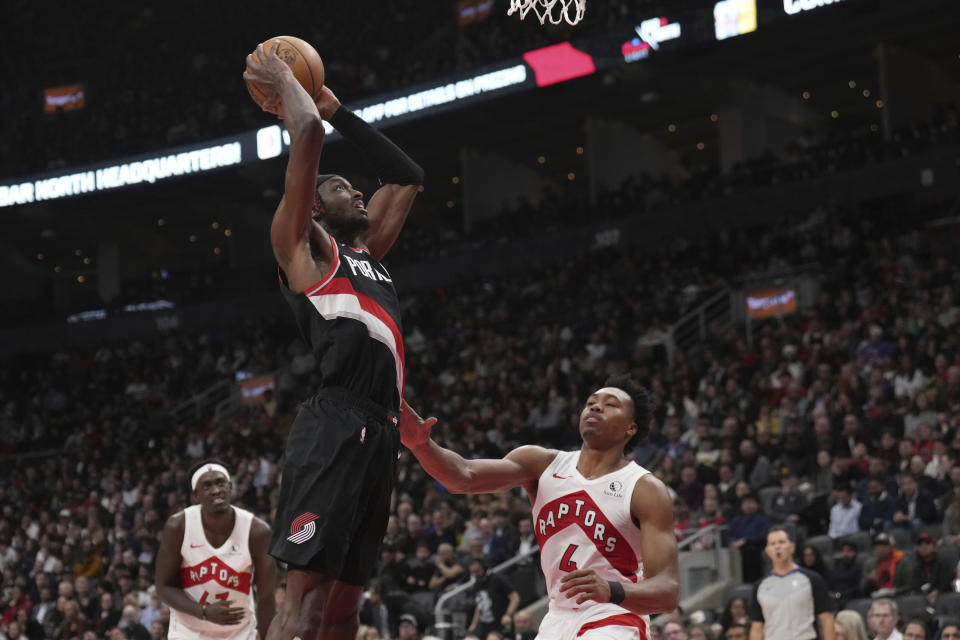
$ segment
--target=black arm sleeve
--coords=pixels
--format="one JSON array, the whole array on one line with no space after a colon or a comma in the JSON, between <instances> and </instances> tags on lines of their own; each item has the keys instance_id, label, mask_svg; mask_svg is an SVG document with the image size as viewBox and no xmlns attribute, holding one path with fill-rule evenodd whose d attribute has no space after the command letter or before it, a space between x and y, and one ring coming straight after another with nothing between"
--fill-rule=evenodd
<instances>
[{"instance_id":1,"label":"black arm sleeve","mask_svg":"<svg viewBox=\"0 0 960 640\"><path fill-rule=\"evenodd\" d=\"M811 583L814 606L814 613L817 615L828 612L833 613L833 604L830 598L827 586L822 577L816 572L800 569L807 576Z\"/></svg>"},{"instance_id":2,"label":"black arm sleeve","mask_svg":"<svg viewBox=\"0 0 960 640\"><path fill-rule=\"evenodd\" d=\"M381 184L413 185L422 183L424 178L423 169L390 140L375 128L345 107L341 106L333 115L329 121L331 125L345 137L357 145L373 164Z\"/></svg>"},{"instance_id":3,"label":"black arm sleeve","mask_svg":"<svg viewBox=\"0 0 960 640\"><path fill-rule=\"evenodd\" d=\"M748 614L752 622L759 622L763 623L765 621L762 609L758 599L758 593L760 585L763 580L762 578L754 584L753 592L749 604Z\"/></svg>"}]
</instances>

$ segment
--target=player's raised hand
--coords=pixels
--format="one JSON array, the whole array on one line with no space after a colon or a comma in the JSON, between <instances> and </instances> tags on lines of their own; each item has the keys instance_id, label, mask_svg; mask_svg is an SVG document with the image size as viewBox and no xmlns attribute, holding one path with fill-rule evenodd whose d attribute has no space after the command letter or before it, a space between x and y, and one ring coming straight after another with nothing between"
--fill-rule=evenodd
<instances>
[{"instance_id":1,"label":"player's raised hand","mask_svg":"<svg viewBox=\"0 0 960 640\"><path fill-rule=\"evenodd\" d=\"M340 108L341 103L332 91L325 85L320 88L320 94L315 103L322 119L328 121L332 118L333 114Z\"/></svg>"},{"instance_id":2,"label":"player's raised hand","mask_svg":"<svg viewBox=\"0 0 960 640\"><path fill-rule=\"evenodd\" d=\"M293 78L291 68L277 54L280 44L279 39L270 46L269 52L265 51L262 43L258 45L255 54L248 55L246 59L246 68L243 75L245 81L254 83L269 95L262 108L266 111L270 111L280 102L279 91L279 85L287 75Z\"/></svg>"},{"instance_id":3,"label":"player's raised hand","mask_svg":"<svg viewBox=\"0 0 960 640\"><path fill-rule=\"evenodd\" d=\"M217 601L206 606L205 613L205 619L217 624L226 626L239 624L243 620L246 610L244 607L232 606L234 601L228 600L226 601Z\"/></svg>"},{"instance_id":4,"label":"player's raised hand","mask_svg":"<svg viewBox=\"0 0 960 640\"><path fill-rule=\"evenodd\" d=\"M433 417L428 418L425 420L419 416L413 408L404 400L402 402L399 427L402 444L412 450L426 443L429 439L430 429L437 423L437 419Z\"/></svg>"},{"instance_id":5,"label":"player's raised hand","mask_svg":"<svg viewBox=\"0 0 960 640\"><path fill-rule=\"evenodd\" d=\"M605 603L610 601L611 597L610 584L593 569L580 569L567 573L561 580L560 592L564 594L567 599L576 598L576 603L581 604L587 600L592 600L599 603Z\"/></svg>"}]
</instances>

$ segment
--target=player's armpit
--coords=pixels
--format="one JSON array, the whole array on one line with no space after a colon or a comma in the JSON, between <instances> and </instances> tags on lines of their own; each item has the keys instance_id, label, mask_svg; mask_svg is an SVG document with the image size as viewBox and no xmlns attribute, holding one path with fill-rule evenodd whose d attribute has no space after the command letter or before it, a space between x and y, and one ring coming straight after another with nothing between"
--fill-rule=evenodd
<instances>
[{"instance_id":1,"label":"player's armpit","mask_svg":"<svg viewBox=\"0 0 960 640\"><path fill-rule=\"evenodd\" d=\"M284 261L276 252L277 261L283 272L287 285L291 291L302 292L312 287L327 276L336 266L336 258L337 254L333 239L317 222L311 221L308 235L300 241L300 247Z\"/></svg>"},{"instance_id":2,"label":"player's armpit","mask_svg":"<svg viewBox=\"0 0 960 640\"><path fill-rule=\"evenodd\" d=\"M376 191L368 203L367 210L371 226L365 237L365 242L373 257L379 261L386 255L395 242L405 222L419 189L419 185L407 185L387 184Z\"/></svg>"}]
</instances>

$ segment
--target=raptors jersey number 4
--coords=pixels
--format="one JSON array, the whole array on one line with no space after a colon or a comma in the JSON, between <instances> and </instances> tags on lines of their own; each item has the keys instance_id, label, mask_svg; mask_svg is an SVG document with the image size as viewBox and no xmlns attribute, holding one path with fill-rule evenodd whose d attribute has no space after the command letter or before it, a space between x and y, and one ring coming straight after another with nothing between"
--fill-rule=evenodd
<instances>
[{"instance_id":1,"label":"raptors jersey number 4","mask_svg":"<svg viewBox=\"0 0 960 640\"><path fill-rule=\"evenodd\" d=\"M637 615L618 605L587 600L580 605L560 592L561 580L566 573L580 569L593 569L605 580L626 583L643 580L640 532L631 515L631 500L636 482L650 472L632 462L619 470L591 480L582 476L576 468L580 452L560 452L539 478L536 498L533 508L533 524L539 543L542 567L550 598L549 611L540 627L539 640L574 639L593 629L605 629L607 635L626 639L647 637L648 617Z\"/></svg>"},{"instance_id":2,"label":"raptors jersey number 4","mask_svg":"<svg viewBox=\"0 0 960 640\"><path fill-rule=\"evenodd\" d=\"M185 529L181 549L181 586L188 596L202 604L211 604L215 602L233 601L232 606L241 606L247 610L242 621L236 625L224 626L181 613L171 608L169 636L170 640L208 638L254 638L256 634L255 605L252 589L253 563L249 548L249 536L253 516L251 512L235 507L235 525L228 539L219 547L215 548L209 543L204 532L199 505L194 505L184 510Z\"/></svg>"}]
</instances>

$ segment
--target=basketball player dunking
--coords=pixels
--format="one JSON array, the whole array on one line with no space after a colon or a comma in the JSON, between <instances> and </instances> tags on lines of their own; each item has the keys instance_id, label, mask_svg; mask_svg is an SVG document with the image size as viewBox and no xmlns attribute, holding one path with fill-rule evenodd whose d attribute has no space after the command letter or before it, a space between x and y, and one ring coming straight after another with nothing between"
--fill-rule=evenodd
<instances>
[{"instance_id":1,"label":"basketball player dunking","mask_svg":"<svg viewBox=\"0 0 960 640\"><path fill-rule=\"evenodd\" d=\"M171 609L168 637L172 640L201 640L205 638L256 640L259 628L261 638L275 616L276 563L268 553L271 531L268 525L248 511L231 505L232 487L228 470L219 462L205 462L191 473L192 496L196 504L170 517L163 528L157 559L155 581L159 598Z\"/></svg>"},{"instance_id":2,"label":"basketball player dunking","mask_svg":"<svg viewBox=\"0 0 960 640\"><path fill-rule=\"evenodd\" d=\"M328 638L354 639L358 626L358 610L362 587L370 576L386 526L400 442L397 425L403 387L404 365L399 303L391 277L380 261L396 240L424 177L422 169L382 134L342 106L326 86L316 105L273 49L269 54L258 46L260 62L248 55L246 78L274 92L272 99L281 103L291 142L284 194L271 222L271 241L281 275L281 289L316 360L320 380L318 393L302 404L287 441L271 554L288 564L286 595L268 635L269 640ZM376 168L381 184L365 208L361 193L340 175L317 175L324 134L322 117L362 150Z\"/></svg>"},{"instance_id":3,"label":"basketball player dunking","mask_svg":"<svg viewBox=\"0 0 960 640\"><path fill-rule=\"evenodd\" d=\"M533 521L540 548L541 563L550 596L549 609L540 626L538 640L647 640L650 614L674 611L679 599L678 550L673 531L672 504L664 484L645 469L624 458L624 452L646 434L650 416L648 393L627 376L612 377L588 398L580 415L579 428L584 444L578 452L560 452L536 446L519 447L500 460L468 460L436 444L428 435L436 419L423 420L405 402L401 416L401 438L427 472L453 493L498 492L522 485L533 503Z\"/></svg>"}]
</instances>

